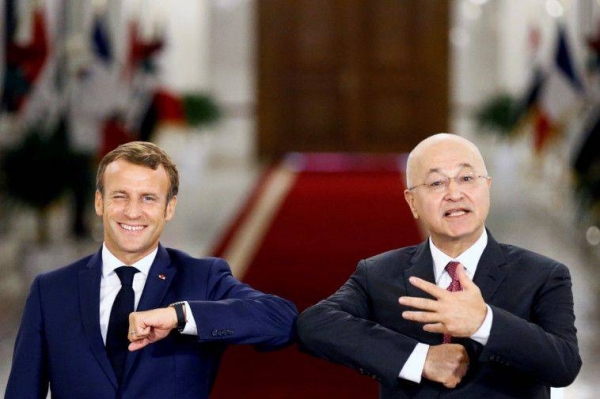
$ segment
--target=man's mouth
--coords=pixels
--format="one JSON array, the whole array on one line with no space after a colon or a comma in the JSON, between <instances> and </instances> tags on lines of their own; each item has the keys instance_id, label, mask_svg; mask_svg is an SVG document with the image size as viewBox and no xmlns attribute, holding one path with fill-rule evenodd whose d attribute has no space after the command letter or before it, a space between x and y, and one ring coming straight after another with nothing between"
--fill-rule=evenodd
<instances>
[{"instance_id":1,"label":"man's mouth","mask_svg":"<svg viewBox=\"0 0 600 399\"><path fill-rule=\"evenodd\" d=\"M464 215L470 212L468 209L458 208L460 209L451 209L447 211L444 213L444 217L459 217Z\"/></svg>"},{"instance_id":2,"label":"man's mouth","mask_svg":"<svg viewBox=\"0 0 600 399\"><path fill-rule=\"evenodd\" d=\"M120 223L120 227L128 231L139 231L145 228L145 226L141 225L131 225Z\"/></svg>"}]
</instances>

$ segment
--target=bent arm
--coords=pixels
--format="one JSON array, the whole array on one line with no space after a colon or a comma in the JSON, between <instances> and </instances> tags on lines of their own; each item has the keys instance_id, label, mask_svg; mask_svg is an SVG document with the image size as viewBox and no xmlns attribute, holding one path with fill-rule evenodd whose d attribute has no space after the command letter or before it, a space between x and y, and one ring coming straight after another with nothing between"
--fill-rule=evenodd
<instances>
[{"instance_id":1,"label":"bent arm","mask_svg":"<svg viewBox=\"0 0 600 399\"><path fill-rule=\"evenodd\" d=\"M531 310L532 314L530 322L492 304L494 318L489 340L482 354L482 359L517 368L521 372L529 373L541 381L556 387L566 386L573 382L581 367L581 362L574 323L575 319L570 274L565 265L557 264L551 272L547 280L535 295L536 297Z\"/></svg>"},{"instance_id":2,"label":"bent arm","mask_svg":"<svg viewBox=\"0 0 600 399\"><path fill-rule=\"evenodd\" d=\"M277 296L263 293L240 282L232 276L230 269L226 262L217 258L213 264L208 283L209 291L209 298L205 301L192 301L188 302L197 325L199 340L203 342L212 341L219 341L235 344L249 344L256 345L258 349L267 350L275 349L292 343L294 338L294 327L297 315L297 309L293 303Z\"/></svg>"},{"instance_id":3,"label":"bent arm","mask_svg":"<svg viewBox=\"0 0 600 399\"><path fill-rule=\"evenodd\" d=\"M32 285L27 299L20 326L16 339L11 370L5 394L5 399L46 398L48 390L49 379L47 369L45 342L44 336L43 317L41 307L39 287L39 278L36 278Z\"/></svg>"},{"instance_id":4,"label":"bent arm","mask_svg":"<svg viewBox=\"0 0 600 399\"><path fill-rule=\"evenodd\" d=\"M373 377L391 387L397 383L400 371L417 344L416 340L389 329L371 320L372 316L369 306L369 297L367 285L367 272L366 263L362 261L353 275L339 290L330 297L307 309L299 316L297 324L300 349L315 356L350 367L362 373Z\"/></svg>"}]
</instances>

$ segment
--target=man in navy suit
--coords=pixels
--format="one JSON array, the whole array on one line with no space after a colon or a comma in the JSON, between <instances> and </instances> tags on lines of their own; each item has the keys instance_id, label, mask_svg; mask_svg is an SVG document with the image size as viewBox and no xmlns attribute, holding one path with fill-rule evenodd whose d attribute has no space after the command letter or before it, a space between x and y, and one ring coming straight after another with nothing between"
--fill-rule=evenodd
<instances>
[{"instance_id":1,"label":"man in navy suit","mask_svg":"<svg viewBox=\"0 0 600 399\"><path fill-rule=\"evenodd\" d=\"M419 245L393 250L359 262L355 273L336 293L303 312L297 322L299 340L302 349L316 356L351 367L380 381L380 398L550 398L550 386L566 386L576 378L581 366L576 334L571 283L568 269L558 262L524 249L496 242L485 226L490 203L490 179L479 149L466 139L451 134L439 134L427 138L415 147L408 158L406 200L413 214L429 232L429 239Z\"/></svg>"},{"instance_id":2,"label":"man in navy suit","mask_svg":"<svg viewBox=\"0 0 600 399\"><path fill-rule=\"evenodd\" d=\"M167 154L153 143L133 142L121 146L105 156L99 166L95 199L96 213L103 218L104 244L98 252L57 270L36 277L27 300L16 342L12 367L6 391L6 399L45 398L49 387L53 398L207 398L216 377L221 357L228 344L251 344L262 350L276 349L291 343L297 310L289 301L257 291L235 279L225 261L215 258L195 259L180 251L163 247L158 241L166 223L174 217L179 182L177 169ZM118 304L127 302L138 311L113 322ZM122 274L132 274L133 280L127 283ZM124 331L115 333L118 323Z\"/></svg>"}]
</instances>

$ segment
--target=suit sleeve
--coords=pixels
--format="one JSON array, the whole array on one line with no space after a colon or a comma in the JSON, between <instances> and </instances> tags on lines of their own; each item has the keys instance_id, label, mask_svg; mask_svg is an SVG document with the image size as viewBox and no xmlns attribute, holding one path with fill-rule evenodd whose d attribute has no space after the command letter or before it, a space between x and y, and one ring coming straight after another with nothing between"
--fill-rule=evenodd
<instances>
[{"instance_id":1,"label":"suit sleeve","mask_svg":"<svg viewBox=\"0 0 600 399\"><path fill-rule=\"evenodd\" d=\"M566 386L573 382L579 371L582 363L579 354L576 333L571 280L568 269L564 265L556 264L551 270L546 281L534 295L531 318L529 321L519 317L497 306L492 306L494 317L489 339L482 354L484 360L495 362L503 366L514 367L521 372L530 374L543 382L556 387Z\"/></svg>"},{"instance_id":2,"label":"suit sleeve","mask_svg":"<svg viewBox=\"0 0 600 399\"><path fill-rule=\"evenodd\" d=\"M201 342L211 342L215 341L234 344L251 344L262 350L271 350L290 344L294 338L294 330L297 314L297 309L293 303L274 295L265 294L242 283L233 277L227 263L221 259L215 259L211 266L207 281L208 297L206 301L188 301L198 327L198 337Z\"/></svg>"},{"instance_id":3,"label":"suit sleeve","mask_svg":"<svg viewBox=\"0 0 600 399\"><path fill-rule=\"evenodd\" d=\"M5 399L31 399L46 398L48 390L49 379L47 369L47 356L44 341L43 315L41 310L39 276L32 284L26 303L19 330L16 339L11 370L5 394Z\"/></svg>"},{"instance_id":4,"label":"suit sleeve","mask_svg":"<svg viewBox=\"0 0 600 399\"><path fill-rule=\"evenodd\" d=\"M335 294L302 312L298 319L297 326L300 349L315 356L350 367L374 378L391 387L396 385L400 371L417 344L416 340L394 331L372 321L368 288L368 269L364 260L359 263L356 271L350 278Z\"/></svg>"}]
</instances>

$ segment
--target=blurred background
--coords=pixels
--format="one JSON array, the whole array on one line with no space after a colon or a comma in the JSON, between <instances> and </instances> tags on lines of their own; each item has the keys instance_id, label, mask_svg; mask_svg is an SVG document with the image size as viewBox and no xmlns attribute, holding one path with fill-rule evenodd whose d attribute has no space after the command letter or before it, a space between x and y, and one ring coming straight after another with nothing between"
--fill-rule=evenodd
<instances>
[{"instance_id":1,"label":"blurred background","mask_svg":"<svg viewBox=\"0 0 600 399\"><path fill-rule=\"evenodd\" d=\"M176 219L168 225L162 243L199 256L209 255L264 169L289 152L404 153L429 134L445 131L463 135L479 145L494 181L488 226L498 240L523 246L566 263L573 276L577 322L584 368L573 386L552 392L555 398L591 398L598 389L600 316L598 305L600 266L600 0L157 0L3 0L0 9L0 315L0 388L5 389L14 340L28 286L37 273L58 267L98 249L102 241L101 225L93 211L95 167L100 157L120 144L132 140L150 140L162 146L178 163L183 178Z\"/></svg>"}]
</instances>

